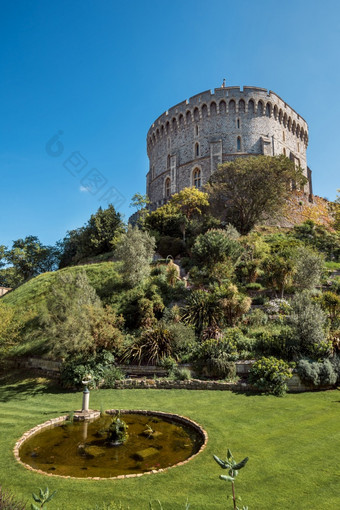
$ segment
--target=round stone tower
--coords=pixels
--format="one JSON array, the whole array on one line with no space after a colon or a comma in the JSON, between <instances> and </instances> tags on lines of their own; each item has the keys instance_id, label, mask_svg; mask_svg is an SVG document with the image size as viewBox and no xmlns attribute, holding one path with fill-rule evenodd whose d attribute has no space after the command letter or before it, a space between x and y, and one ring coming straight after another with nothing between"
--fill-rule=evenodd
<instances>
[{"instance_id":1,"label":"round stone tower","mask_svg":"<svg viewBox=\"0 0 340 510\"><path fill-rule=\"evenodd\" d=\"M147 151L150 163L149 171L147 175L147 194L151 201L153 209L165 203L171 195L186 187L195 186L199 188L205 184L218 165L238 157L253 155L277 155L284 154L301 167L309 181L304 192L312 195L311 172L307 166L306 153L308 142L308 126L305 120L276 94L266 89L254 87L227 87L223 86L212 91L208 90L176 105L161 115L150 127L147 137Z\"/></svg>"}]
</instances>

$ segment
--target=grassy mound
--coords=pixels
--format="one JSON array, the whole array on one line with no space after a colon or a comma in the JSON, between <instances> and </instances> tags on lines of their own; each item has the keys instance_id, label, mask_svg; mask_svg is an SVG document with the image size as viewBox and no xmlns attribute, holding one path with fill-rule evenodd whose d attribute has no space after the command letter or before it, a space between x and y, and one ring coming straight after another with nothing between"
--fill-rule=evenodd
<instances>
[{"instance_id":1,"label":"grassy mound","mask_svg":"<svg viewBox=\"0 0 340 510\"><path fill-rule=\"evenodd\" d=\"M58 273L63 273L76 274L85 270L90 283L94 288L104 305L114 292L118 296L121 286L121 277L119 273L120 263L104 262L89 265L69 267L56 272L51 272L42 274L30 280L13 291L7 294L2 298L1 302L14 308L16 317L20 318L21 326L20 343L15 342L7 353L8 356L46 355L46 339L40 337L36 335L37 325L37 317L46 300L55 281Z\"/></svg>"},{"instance_id":2,"label":"grassy mound","mask_svg":"<svg viewBox=\"0 0 340 510\"><path fill-rule=\"evenodd\" d=\"M44 302L49 291L55 280L57 273L67 273L76 274L84 270L86 273L91 285L94 287L99 297L104 301L120 285L121 279L119 274L120 264L111 262L105 262L101 263L92 264L68 267L56 272L44 273L30 280L13 291L5 295L2 299L3 303L22 308L34 307Z\"/></svg>"}]
</instances>

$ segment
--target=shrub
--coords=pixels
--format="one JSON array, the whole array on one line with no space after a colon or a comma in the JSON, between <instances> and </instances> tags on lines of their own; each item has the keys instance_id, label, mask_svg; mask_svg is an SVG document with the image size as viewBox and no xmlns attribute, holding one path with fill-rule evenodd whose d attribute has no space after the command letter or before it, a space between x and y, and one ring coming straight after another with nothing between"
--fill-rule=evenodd
<instances>
[{"instance_id":1,"label":"shrub","mask_svg":"<svg viewBox=\"0 0 340 510\"><path fill-rule=\"evenodd\" d=\"M40 326L38 335L42 338L47 339L47 343L49 350L54 356L65 357L69 355L87 351L88 352L93 349L93 339L91 333L91 320L87 307L92 306L99 311L101 308L101 304L95 290L90 284L85 272L83 271L77 274L62 272L57 273L54 284L51 288L46 301L46 309L43 309L39 318Z\"/></svg>"},{"instance_id":2,"label":"shrub","mask_svg":"<svg viewBox=\"0 0 340 510\"><path fill-rule=\"evenodd\" d=\"M188 360L191 356L196 347L197 343L194 330L192 326L181 323L169 323L165 323L166 327L172 335L172 353L175 358L180 361L184 362Z\"/></svg>"},{"instance_id":3,"label":"shrub","mask_svg":"<svg viewBox=\"0 0 340 510\"><path fill-rule=\"evenodd\" d=\"M256 282L251 282L246 285L246 289L254 291L263 290L264 288L260 283Z\"/></svg>"},{"instance_id":4,"label":"shrub","mask_svg":"<svg viewBox=\"0 0 340 510\"><path fill-rule=\"evenodd\" d=\"M175 380L186 381L184 380L189 380L192 378L191 373L191 371L187 368L185 368L175 367L173 371L170 373L170 377Z\"/></svg>"},{"instance_id":5,"label":"shrub","mask_svg":"<svg viewBox=\"0 0 340 510\"><path fill-rule=\"evenodd\" d=\"M340 381L340 355L338 354L336 355L335 355L331 358L331 362L335 373L337 376L337 381L335 382L339 383Z\"/></svg>"},{"instance_id":6,"label":"shrub","mask_svg":"<svg viewBox=\"0 0 340 510\"><path fill-rule=\"evenodd\" d=\"M244 335L239 328L230 328L223 331L225 340L227 339L232 340L235 344L236 349L238 353L238 359L249 359L254 357L255 340Z\"/></svg>"},{"instance_id":7,"label":"shrub","mask_svg":"<svg viewBox=\"0 0 340 510\"><path fill-rule=\"evenodd\" d=\"M286 393L287 389L286 381L292 376L289 365L285 361L277 359L273 357L263 357L256 361L249 372L249 382L261 391L263 392L272 394L276 396L282 396Z\"/></svg>"},{"instance_id":8,"label":"shrub","mask_svg":"<svg viewBox=\"0 0 340 510\"><path fill-rule=\"evenodd\" d=\"M238 358L235 341L227 338L222 340L212 339L204 341L198 348L195 353L194 361L194 365L197 372L205 376L211 377L226 378L230 379L236 377L236 369L234 361Z\"/></svg>"},{"instance_id":9,"label":"shrub","mask_svg":"<svg viewBox=\"0 0 340 510\"><path fill-rule=\"evenodd\" d=\"M314 302L308 292L304 291L293 298L292 303L292 312L288 318L288 322L291 327L296 344L297 353L314 358L324 357L330 355L330 346L326 339L327 318L325 314L318 303Z\"/></svg>"},{"instance_id":10,"label":"shrub","mask_svg":"<svg viewBox=\"0 0 340 510\"><path fill-rule=\"evenodd\" d=\"M244 320L247 325L252 326L256 326L256 327L260 326L264 326L267 324L268 320L268 315L262 310L258 308L256 309L252 309L249 314L245 316Z\"/></svg>"},{"instance_id":11,"label":"shrub","mask_svg":"<svg viewBox=\"0 0 340 510\"><path fill-rule=\"evenodd\" d=\"M206 360L204 367L201 368L201 373L209 377L216 377L222 379L233 380L236 376L236 367L234 362L230 361L229 357L226 353L222 353L217 357Z\"/></svg>"},{"instance_id":12,"label":"shrub","mask_svg":"<svg viewBox=\"0 0 340 510\"><path fill-rule=\"evenodd\" d=\"M291 307L287 300L278 298L271 300L266 304L265 309L267 314L270 315L279 315L277 314L287 315L291 309Z\"/></svg>"},{"instance_id":13,"label":"shrub","mask_svg":"<svg viewBox=\"0 0 340 510\"><path fill-rule=\"evenodd\" d=\"M290 360L293 358L297 351L291 328L285 324L281 326L261 327L254 331L250 332L254 339L254 344L253 348L257 355L264 356L272 356Z\"/></svg>"},{"instance_id":14,"label":"shrub","mask_svg":"<svg viewBox=\"0 0 340 510\"><path fill-rule=\"evenodd\" d=\"M267 302L268 298L265 296L256 296L252 298L252 304L255 305L263 305Z\"/></svg>"},{"instance_id":15,"label":"shrub","mask_svg":"<svg viewBox=\"0 0 340 510\"><path fill-rule=\"evenodd\" d=\"M182 239L169 236L161 237L158 243L157 250L164 258L170 255L175 258L179 255L185 254L186 250L186 246Z\"/></svg>"},{"instance_id":16,"label":"shrub","mask_svg":"<svg viewBox=\"0 0 340 510\"><path fill-rule=\"evenodd\" d=\"M324 269L324 257L319 253L304 246L296 249L296 272L294 276L294 284L301 290L307 289L311 290L320 284Z\"/></svg>"},{"instance_id":17,"label":"shrub","mask_svg":"<svg viewBox=\"0 0 340 510\"><path fill-rule=\"evenodd\" d=\"M323 309L327 312L328 312L330 318L333 323L337 317L338 319L340 312L340 296L333 292L329 291L327 291L322 294L319 301L322 308Z\"/></svg>"},{"instance_id":18,"label":"shrub","mask_svg":"<svg viewBox=\"0 0 340 510\"><path fill-rule=\"evenodd\" d=\"M186 324L192 324L195 328L196 334L199 336L204 328L218 325L221 318L221 310L213 294L202 290L196 290L191 293L187 302L187 305L183 308L182 319Z\"/></svg>"},{"instance_id":19,"label":"shrub","mask_svg":"<svg viewBox=\"0 0 340 510\"><path fill-rule=\"evenodd\" d=\"M172 356L173 352L173 346L174 336L164 323L159 322L155 326L148 328L141 333L140 337L136 339L134 343L126 348L122 356L123 361L127 360L144 364L159 365L162 359L162 358Z\"/></svg>"},{"instance_id":20,"label":"shrub","mask_svg":"<svg viewBox=\"0 0 340 510\"><path fill-rule=\"evenodd\" d=\"M205 234L201 234L197 237L192 249L194 260L198 265L203 265L209 267L211 267L218 263L223 263L229 258L234 262L236 262L242 252L242 248L239 242L228 235L227 231L220 229L210 229Z\"/></svg>"},{"instance_id":21,"label":"shrub","mask_svg":"<svg viewBox=\"0 0 340 510\"><path fill-rule=\"evenodd\" d=\"M219 298L220 306L223 314L223 318L226 325L231 326L235 326L240 318L249 311L252 302L251 298L247 296L240 293L235 285L230 285L227 287L225 286L220 288L218 292L216 293Z\"/></svg>"},{"instance_id":22,"label":"shrub","mask_svg":"<svg viewBox=\"0 0 340 510\"><path fill-rule=\"evenodd\" d=\"M122 270L125 282L131 287L138 285L147 277L150 275L150 264L154 255L155 243L155 239L149 235L149 233L138 229L138 227L133 227L130 225L126 233L119 239L115 252L115 257L117 260L122 262Z\"/></svg>"},{"instance_id":23,"label":"shrub","mask_svg":"<svg viewBox=\"0 0 340 510\"><path fill-rule=\"evenodd\" d=\"M308 384L312 384L314 386L325 386L334 385L337 381L337 374L334 367L331 362L327 359L321 362L317 362L306 359L301 359L297 365L297 370L300 377L302 381Z\"/></svg>"},{"instance_id":24,"label":"shrub","mask_svg":"<svg viewBox=\"0 0 340 510\"><path fill-rule=\"evenodd\" d=\"M103 352L93 355L84 355L80 354L77 356L68 359L62 363L60 374L61 385L66 388L82 388L82 380L86 379L89 375L91 378L91 383L92 387L96 387L101 381L103 381L108 370L111 369L114 362L114 357L109 351L101 351Z\"/></svg>"},{"instance_id":25,"label":"shrub","mask_svg":"<svg viewBox=\"0 0 340 510\"><path fill-rule=\"evenodd\" d=\"M160 361L160 365L163 369L167 370L167 375L169 375L174 372L177 367L177 363L175 359L171 356L167 357L163 357Z\"/></svg>"},{"instance_id":26,"label":"shrub","mask_svg":"<svg viewBox=\"0 0 340 510\"><path fill-rule=\"evenodd\" d=\"M105 369L103 376L103 382L101 386L104 388L114 388L117 380L121 380L125 377L123 373L118 367L114 366L113 367L109 367Z\"/></svg>"}]
</instances>

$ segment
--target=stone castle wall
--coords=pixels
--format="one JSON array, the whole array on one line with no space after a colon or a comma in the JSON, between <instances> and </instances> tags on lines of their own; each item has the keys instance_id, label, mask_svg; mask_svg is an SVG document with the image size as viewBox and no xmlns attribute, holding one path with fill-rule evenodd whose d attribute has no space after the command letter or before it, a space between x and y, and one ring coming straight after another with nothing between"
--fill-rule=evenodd
<instances>
[{"instance_id":1,"label":"stone castle wall","mask_svg":"<svg viewBox=\"0 0 340 510\"><path fill-rule=\"evenodd\" d=\"M262 154L271 156L284 154L301 166L307 178L311 173L307 167L306 152L308 141L308 126L305 120L276 94L265 89L253 87L222 87L214 90L200 93L166 111L151 125L147 137L147 148L150 164L147 180L147 193L154 209L166 202L170 195L188 186L203 186L220 163L232 160L236 157ZM310 184L305 191L311 194L311 177Z\"/></svg>"}]
</instances>

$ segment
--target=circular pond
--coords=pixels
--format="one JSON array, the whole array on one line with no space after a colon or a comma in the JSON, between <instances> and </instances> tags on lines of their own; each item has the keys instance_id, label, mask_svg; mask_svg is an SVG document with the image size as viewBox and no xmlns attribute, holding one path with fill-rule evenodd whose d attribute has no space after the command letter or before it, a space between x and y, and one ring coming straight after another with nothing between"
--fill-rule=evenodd
<instances>
[{"instance_id":1,"label":"circular pond","mask_svg":"<svg viewBox=\"0 0 340 510\"><path fill-rule=\"evenodd\" d=\"M62 418L62 422L37 427L23 436L16 445L15 452L18 460L31 469L50 474L69 477L84 478L110 478L132 476L163 470L188 460L204 448L207 438L206 434L197 424L186 418L177 415L147 411L122 411L119 418L126 425L122 441L112 440L112 430L117 428L117 413L113 410L95 420L71 423Z\"/></svg>"}]
</instances>

